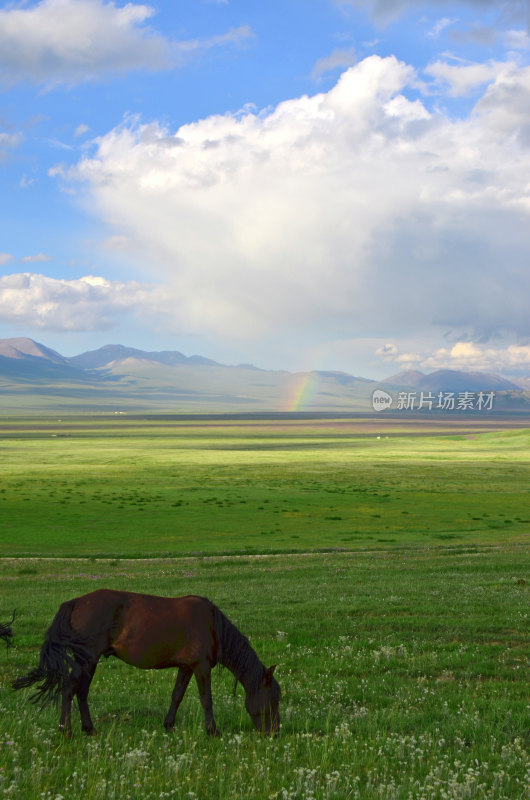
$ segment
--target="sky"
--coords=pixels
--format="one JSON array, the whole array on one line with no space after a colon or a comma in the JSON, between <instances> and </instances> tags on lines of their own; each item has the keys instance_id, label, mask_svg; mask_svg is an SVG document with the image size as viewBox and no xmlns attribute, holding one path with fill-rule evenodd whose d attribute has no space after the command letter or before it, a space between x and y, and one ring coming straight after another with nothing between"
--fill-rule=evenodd
<instances>
[{"instance_id":1,"label":"sky","mask_svg":"<svg viewBox=\"0 0 530 800\"><path fill-rule=\"evenodd\" d=\"M336 370L381 379L405 369L433 370L443 368L493 372L509 377L530 375L530 0L160 0L150 3L94 0L0 2L0 338L28 336L69 356L112 343L205 356L227 364L252 363L265 369Z\"/></svg>"}]
</instances>

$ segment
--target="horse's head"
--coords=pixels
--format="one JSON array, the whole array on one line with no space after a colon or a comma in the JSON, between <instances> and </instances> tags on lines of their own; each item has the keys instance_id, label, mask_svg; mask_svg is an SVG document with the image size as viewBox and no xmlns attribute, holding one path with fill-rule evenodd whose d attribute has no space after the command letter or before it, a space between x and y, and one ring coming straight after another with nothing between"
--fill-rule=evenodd
<instances>
[{"instance_id":1,"label":"horse's head","mask_svg":"<svg viewBox=\"0 0 530 800\"><path fill-rule=\"evenodd\" d=\"M272 665L265 673L257 689L251 692L247 692L245 704L247 710L252 719L255 726L261 733L277 736L280 726L279 703L281 695L280 687L273 675L276 665Z\"/></svg>"}]
</instances>

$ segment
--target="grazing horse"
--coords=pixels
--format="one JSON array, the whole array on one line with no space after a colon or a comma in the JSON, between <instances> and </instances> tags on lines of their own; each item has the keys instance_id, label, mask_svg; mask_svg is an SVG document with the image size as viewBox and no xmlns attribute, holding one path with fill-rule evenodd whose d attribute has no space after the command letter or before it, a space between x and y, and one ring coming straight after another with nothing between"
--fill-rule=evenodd
<instances>
[{"instance_id":1,"label":"grazing horse","mask_svg":"<svg viewBox=\"0 0 530 800\"><path fill-rule=\"evenodd\" d=\"M220 736L214 717L211 690L211 670L217 663L227 666L246 691L246 708L256 728L263 733L277 735L280 723L279 710L280 688L273 674L275 666L266 669L246 638L210 600L196 596L169 598L108 589L100 589L62 604L50 626L41 649L39 666L13 682L13 688L19 689L42 683L30 700L42 707L61 698L60 727L67 736L71 736L71 708L73 697L77 696L83 729L88 735L95 732L87 700L90 685L100 656L115 656L129 664L144 669L179 668L169 710L163 723L168 731L174 727L176 713L191 678L195 676L205 716L206 731L209 735Z\"/></svg>"},{"instance_id":2,"label":"grazing horse","mask_svg":"<svg viewBox=\"0 0 530 800\"><path fill-rule=\"evenodd\" d=\"M12 618L9 623L4 624L0 623L0 639L3 639L6 643L7 647L11 646L12 642L13 634L11 626L14 621L15 617L15 612L14 610Z\"/></svg>"}]
</instances>

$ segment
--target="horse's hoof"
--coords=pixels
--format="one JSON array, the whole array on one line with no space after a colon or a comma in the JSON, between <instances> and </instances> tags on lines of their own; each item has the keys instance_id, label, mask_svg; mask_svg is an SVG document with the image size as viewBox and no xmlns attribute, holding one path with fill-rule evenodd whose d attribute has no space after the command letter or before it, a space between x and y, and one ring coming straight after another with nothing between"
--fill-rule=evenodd
<instances>
[{"instance_id":1,"label":"horse's hoof","mask_svg":"<svg viewBox=\"0 0 530 800\"><path fill-rule=\"evenodd\" d=\"M96 736L98 732L97 731L94 727L90 728L83 729L84 733L88 736Z\"/></svg>"},{"instance_id":2,"label":"horse's hoof","mask_svg":"<svg viewBox=\"0 0 530 800\"><path fill-rule=\"evenodd\" d=\"M220 729L214 728L216 729L207 729L207 735L216 738L221 738L221 734L219 730Z\"/></svg>"},{"instance_id":3,"label":"horse's hoof","mask_svg":"<svg viewBox=\"0 0 530 800\"><path fill-rule=\"evenodd\" d=\"M63 735L65 739L71 739L72 737L72 733L71 729L65 728L61 726L59 728L60 731Z\"/></svg>"}]
</instances>

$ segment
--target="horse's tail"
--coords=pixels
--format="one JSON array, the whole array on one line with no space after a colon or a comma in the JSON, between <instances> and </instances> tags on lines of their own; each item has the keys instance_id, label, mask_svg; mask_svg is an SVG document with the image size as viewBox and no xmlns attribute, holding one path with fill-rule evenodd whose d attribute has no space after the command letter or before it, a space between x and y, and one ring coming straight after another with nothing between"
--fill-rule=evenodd
<instances>
[{"instance_id":1,"label":"horse's tail","mask_svg":"<svg viewBox=\"0 0 530 800\"><path fill-rule=\"evenodd\" d=\"M4 624L0 623L0 639L3 639L6 643L7 647L11 646L13 637L12 624L14 622L16 610L13 613L12 619L8 623Z\"/></svg>"},{"instance_id":2,"label":"horse's tail","mask_svg":"<svg viewBox=\"0 0 530 800\"><path fill-rule=\"evenodd\" d=\"M72 600L62 604L59 609L46 634L45 640L41 648L39 666L14 681L12 685L15 690L27 688L41 681L39 688L30 698L31 702L37 704L42 708L52 702L57 703L64 689L68 686L70 679L70 669L77 663L83 665L89 664L93 657L91 651L87 648L83 640L73 629L70 621L73 608L77 600Z\"/></svg>"}]
</instances>

